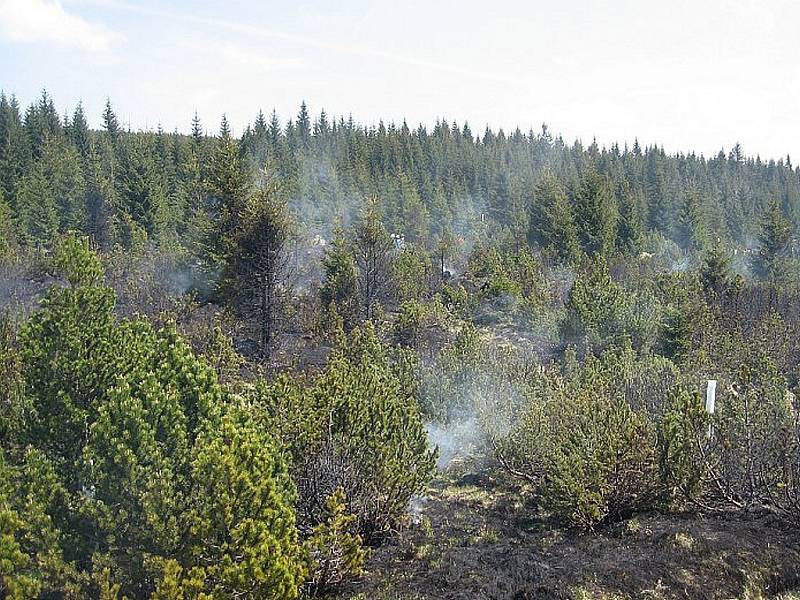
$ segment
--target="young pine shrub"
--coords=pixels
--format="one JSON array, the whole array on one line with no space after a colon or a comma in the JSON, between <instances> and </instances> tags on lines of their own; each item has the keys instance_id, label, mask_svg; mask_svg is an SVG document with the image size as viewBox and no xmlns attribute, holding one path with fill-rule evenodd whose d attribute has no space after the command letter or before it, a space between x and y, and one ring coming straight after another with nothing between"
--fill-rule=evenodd
<instances>
[{"instance_id":1,"label":"young pine shrub","mask_svg":"<svg viewBox=\"0 0 800 600\"><path fill-rule=\"evenodd\" d=\"M541 370L527 386L516 382L495 380L484 392L485 403L480 410L483 433L494 457L506 471L516 478L538 488L543 482L548 472L549 459L553 452L553 446L557 439L553 432L559 407L563 404L566 394L566 387L562 378L554 373Z\"/></svg>"},{"instance_id":2,"label":"young pine shrub","mask_svg":"<svg viewBox=\"0 0 800 600\"><path fill-rule=\"evenodd\" d=\"M306 540L305 545L309 560L309 575L307 585L308 595L312 597L323 595L332 589L351 579L359 577L363 572L363 566L367 555L359 535L352 532L357 518L347 512L346 498L343 488L339 487L326 501L326 519L315 527L310 538Z\"/></svg>"},{"instance_id":3,"label":"young pine shrub","mask_svg":"<svg viewBox=\"0 0 800 600\"><path fill-rule=\"evenodd\" d=\"M717 408L712 420L713 431L709 456L709 467L716 492L728 503L745 508L769 504L772 495L785 484L784 478L785 450L792 431L792 408L788 399L786 383L770 359L757 357L740 367L733 380L718 397Z\"/></svg>"},{"instance_id":4,"label":"young pine shrub","mask_svg":"<svg viewBox=\"0 0 800 600\"><path fill-rule=\"evenodd\" d=\"M552 453L547 462L547 471L542 490L544 504L555 516L576 527L590 529L600 523L619 519L651 507L661 494L656 457L656 431L654 425L645 414L633 411L619 394L607 395L603 389L583 389L578 391L560 408L562 416L553 431Z\"/></svg>"},{"instance_id":5,"label":"young pine shrub","mask_svg":"<svg viewBox=\"0 0 800 600\"><path fill-rule=\"evenodd\" d=\"M257 387L254 399L265 420L265 425L279 437L291 458L291 470L299 492L297 508L300 531L310 536L314 528L325 521L328 512L327 500L340 486L344 490L350 510L355 517L355 530L367 544L374 542L395 528L404 517L410 498L424 490L435 469L436 452L430 449L417 402L371 327L367 325L364 329L357 328L333 350L324 371L312 381L303 383L283 377L268 385L263 383Z\"/></svg>"},{"instance_id":6,"label":"young pine shrub","mask_svg":"<svg viewBox=\"0 0 800 600\"><path fill-rule=\"evenodd\" d=\"M705 409L703 401L699 394L691 392L683 386L677 386L672 392L659 427L659 461L662 480L672 496L699 502L707 486L707 465L705 459L708 443L709 416Z\"/></svg>"},{"instance_id":7,"label":"young pine shrub","mask_svg":"<svg viewBox=\"0 0 800 600\"><path fill-rule=\"evenodd\" d=\"M589 346L599 349L610 347L630 335L630 327L631 299L624 290L611 276L606 261L602 258L597 258L585 266L576 279L569 292L566 304L566 314L561 326L562 333L569 339L586 342Z\"/></svg>"},{"instance_id":8,"label":"young pine shrub","mask_svg":"<svg viewBox=\"0 0 800 600\"><path fill-rule=\"evenodd\" d=\"M662 421L660 440L660 459L662 475L666 484L686 498L706 506L728 506L745 509L771 506L778 509L791 519L798 509L797 474L798 441L795 411L784 381L770 360L756 357L741 366L731 380L719 382L714 415L707 415L702 397L681 388L677 388Z\"/></svg>"}]
</instances>

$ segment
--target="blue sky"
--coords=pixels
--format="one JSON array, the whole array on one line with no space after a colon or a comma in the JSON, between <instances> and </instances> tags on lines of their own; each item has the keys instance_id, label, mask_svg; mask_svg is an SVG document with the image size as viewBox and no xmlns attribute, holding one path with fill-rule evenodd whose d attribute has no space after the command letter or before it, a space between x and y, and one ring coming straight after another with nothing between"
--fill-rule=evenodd
<instances>
[{"instance_id":1,"label":"blue sky","mask_svg":"<svg viewBox=\"0 0 800 600\"><path fill-rule=\"evenodd\" d=\"M337 2L92 0L0 0L0 87L27 105L45 86L63 111L82 99L94 126L108 95L122 121L136 129L162 126L187 131L195 108L208 128L215 130L224 111L238 133L259 111L276 109L282 118L293 116L304 98L315 113L324 107L329 114L352 114L360 122L401 121L432 123L439 117L469 122L475 132L487 126L538 130L543 121L570 141L627 142L659 143L671 151L697 150L707 155L740 141L748 154L777 158L790 154L800 160L800 3L792 0L550 1L341 1Z\"/></svg>"}]
</instances>

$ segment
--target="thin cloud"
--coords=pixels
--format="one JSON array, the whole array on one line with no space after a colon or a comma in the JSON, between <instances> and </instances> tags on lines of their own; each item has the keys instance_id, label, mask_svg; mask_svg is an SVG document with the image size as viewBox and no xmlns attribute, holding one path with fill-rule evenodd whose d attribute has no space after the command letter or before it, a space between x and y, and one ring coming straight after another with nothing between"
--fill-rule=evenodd
<instances>
[{"instance_id":1,"label":"thin cloud","mask_svg":"<svg viewBox=\"0 0 800 600\"><path fill-rule=\"evenodd\" d=\"M357 45L334 43L302 35L275 30L257 25L245 24L216 18L212 18L149 7L120 0L91 0L91 3L108 8L122 10L173 21L180 21L205 26L216 29L223 28L230 31L263 38L277 39L320 50L384 60L390 62L494 82L517 87L520 82L515 79L488 72L422 59L415 57Z\"/></svg>"},{"instance_id":2,"label":"thin cloud","mask_svg":"<svg viewBox=\"0 0 800 600\"><path fill-rule=\"evenodd\" d=\"M201 57L203 65L216 65L226 73L241 71L245 73L256 72L270 72L303 68L306 64L302 58L277 56L272 55L254 47L229 42L221 43L214 41L186 38L178 41L176 48L179 53L183 53L188 57Z\"/></svg>"},{"instance_id":3,"label":"thin cloud","mask_svg":"<svg viewBox=\"0 0 800 600\"><path fill-rule=\"evenodd\" d=\"M59 0L0 0L0 38L13 42L32 43L50 43L78 47L91 52L104 52L109 50L113 44L124 39L121 35L108 29L102 25L87 21L79 16L67 12Z\"/></svg>"}]
</instances>

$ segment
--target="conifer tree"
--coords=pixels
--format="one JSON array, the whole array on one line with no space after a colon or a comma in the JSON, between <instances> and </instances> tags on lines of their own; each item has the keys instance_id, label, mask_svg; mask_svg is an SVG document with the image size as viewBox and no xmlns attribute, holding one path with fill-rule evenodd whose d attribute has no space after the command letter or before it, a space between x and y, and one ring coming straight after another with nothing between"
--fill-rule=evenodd
<instances>
[{"instance_id":1,"label":"conifer tree","mask_svg":"<svg viewBox=\"0 0 800 600\"><path fill-rule=\"evenodd\" d=\"M705 217L699 194L694 187L690 187L687 191L681 208L675 228L677 240L682 247L692 250L697 250L705 246L708 242L708 234Z\"/></svg>"},{"instance_id":2,"label":"conifer tree","mask_svg":"<svg viewBox=\"0 0 800 600\"><path fill-rule=\"evenodd\" d=\"M571 208L566 194L555 177L551 172L546 172L536 184L532 206L533 215L530 220L530 232L532 240L555 254L560 260L570 263L578 259L581 249Z\"/></svg>"},{"instance_id":3,"label":"conifer tree","mask_svg":"<svg viewBox=\"0 0 800 600\"><path fill-rule=\"evenodd\" d=\"M67 130L69 140L76 146L81 157L84 159L88 156L89 150L89 130L83 109L82 102L78 102L73 115L72 120Z\"/></svg>"},{"instance_id":4,"label":"conifer tree","mask_svg":"<svg viewBox=\"0 0 800 600\"><path fill-rule=\"evenodd\" d=\"M111 104L110 98L107 99L102 117L103 121L103 128L110 143L112 148L116 148L121 134L121 129L116 115Z\"/></svg>"},{"instance_id":5,"label":"conifer tree","mask_svg":"<svg viewBox=\"0 0 800 600\"><path fill-rule=\"evenodd\" d=\"M302 147L306 148L309 146L311 133L311 121L306 102L302 101L296 122L296 134Z\"/></svg>"},{"instance_id":6,"label":"conifer tree","mask_svg":"<svg viewBox=\"0 0 800 600\"><path fill-rule=\"evenodd\" d=\"M636 192L629 187L623 190L620 200L620 213L618 233L618 245L623 251L636 252L641 242L644 232L643 199L640 194Z\"/></svg>"},{"instance_id":7,"label":"conifer tree","mask_svg":"<svg viewBox=\"0 0 800 600\"><path fill-rule=\"evenodd\" d=\"M358 307L356 271L355 261L350 247L342 228L337 226L334 231L332 239L322 259L325 279L320 290L320 298L324 308L334 305L348 331L355 323Z\"/></svg>"},{"instance_id":8,"label":"conifer tree","mask_svg":"<svg viewBox=\"0 0 800 600\"><path fill-rule=\"evenodd\" d=\"M356 281L360 300L362 316L368 320L372 320L381 302L387 299L391 282L391 265L393 258L394 243L379 217L377 209L377 203L375 199L369 201L364 209L361 220L355 227L353 237L353 253L356 261L357 275Z\"/></svg>"},{"instance_id":9,"label":"conifer tree","mask_svg":"<svg viewBox=\"0 0 800 600\"><path fill-rule=\"evenodd\" d=\"M17 238L14 224L12 218L11 208L5 200L0 187L0 263L8 261L16 254Z\"/></svg>"},{"instance_id":10,"label":"conifer tree","mask_svg":"<svg viewBox=\"0 0 800 600\"><path fill-rule=\"evenodd\" d=\"M59 221L58 206L41 161L37 161L35 165L19 180L15 194L17 203L21 236L27 245L38 247L46 247L54 241L59 230Z\"/></svg>"},{"instance_id":11,"label":"conifer tree","mask_svg":"<svg viewBox=\"0 0 800 600\"><path fill-rule=\"evenodd\" d=\"M619 215L616 201L606 180L594 167L590 167L583 175L574 193L574 216L579 241L584 251L590 255L610 253L615 248Z\"/></svg>"},{"instance_id":12,"label":"conifer tree","mask_svg":"<svg viewBox=\"0 0 800 600\"><path fill-rule=\"evenodd\" d=\"M17 206L15 196L17 183L25 173L26 166L28 166L29 153L25 141L18 104L14 96L9 100L4 94L0 94L0 185L2 185L6 200L13 209Z\"/></svg>"},{"instance_id":13,"label":"conifer tree","mask_svg":"<svg viewBox=\"0 0 800 600\"><path fill-rule=\"evenodd\" d=\"M278 188L268 179L247 201L242 212L236 215L236 225L227 244L226 266L223 284L225 292L232 298L243 315L255 321L259 351L262 357L269 358L274 346L285 309L285 304L290 287L290 255L288 251L288 244L292 226L286 204L280 199Z\"/></svg>"},{"instance_id":14,"label":"conifer tree","mask_svg":"<svg viewBox=\"0 0 800 600\"><path fill-rule=\"evenodd\" d=\"M759 237L759 247L753 261L753 267L756 275L762 279L776 281L781 279L786 273L786 260L788 255L792 232L790 222L785 218L778 202L773 200L765 210L762 216Z\"/></svg>"}]
</instances>

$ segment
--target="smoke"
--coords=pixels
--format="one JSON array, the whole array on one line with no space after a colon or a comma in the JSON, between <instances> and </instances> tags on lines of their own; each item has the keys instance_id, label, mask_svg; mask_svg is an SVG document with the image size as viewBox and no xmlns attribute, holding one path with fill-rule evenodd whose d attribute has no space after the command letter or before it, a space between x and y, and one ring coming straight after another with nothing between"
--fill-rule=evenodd
<instances>
[{"instance_id":1,"label":"smoke","mask_svg":"<svg viewBox=\"0 0 800 600\"><path fill-rule=\"evenodd\" d=\"M444 471L459 459L467 458L473 454L481 439L481 431L475 416L470 416L463 420L458 420L443 424L430 422L426 426L430 446L438 448L437 468Z\"/></svg>"},{"instance_id":2,"label":"smoke","mask_svg":"<svg viewBox=\"0 0 800 600\"><path fill-rule=\"evenodd\" d=\"M692 259L690 255L686 255L679 259L672 262L671 271L674 273L683 273L688 271L692 266Z\"/></svg>"},{"instance_id":3,"label":"smoke","mask_svg":"<svg viewBox=\"0 0 800 600\"><path fill-rule=\"evenodd\" d=\"M40 301L52 285L59 283L56 279L31 265L19 264L0 266L0 314L6 314L14 318L24 319L38 308Z\"/></svg>"},{"instance_id":4,"label":"smoke","mask_svg":"<svg viewBox=\"0 0 800 600\"><path fill-rule=\"evenodd\" d=\"M415 496L410 499L408 508L407 510L413 524L417 525L421 522L425 507L429 500L428 496Z\"/></svg>"}]
</instances>

